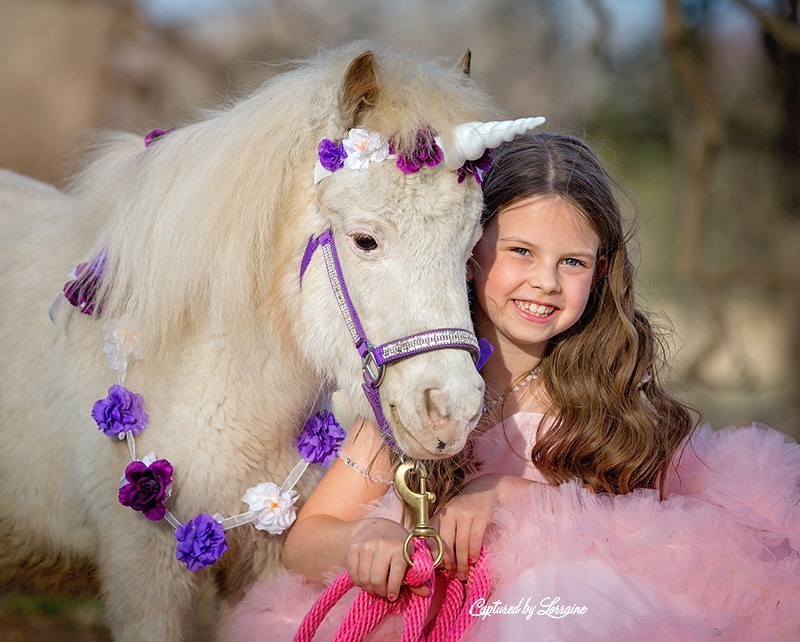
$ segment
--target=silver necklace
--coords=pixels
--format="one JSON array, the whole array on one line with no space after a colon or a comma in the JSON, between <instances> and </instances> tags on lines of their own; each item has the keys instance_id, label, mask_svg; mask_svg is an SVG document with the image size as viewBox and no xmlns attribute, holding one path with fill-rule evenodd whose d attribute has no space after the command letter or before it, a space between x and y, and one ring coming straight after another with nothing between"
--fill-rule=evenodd
<instances>
[{"instance_id":1,"label":"silver necklace","mask_svg":"<svg viewBox=\"0 0 800 642\"><path fill-rule=\"evenodd\" d=\"M487 413L498 404L504 401L513 394L537 379L541 368L541 366L537 366L532 369L528 375L521 381L501 396L495 399L490 399L484 403L482 412L485 414Z\"/></svg>"}]
</instances>

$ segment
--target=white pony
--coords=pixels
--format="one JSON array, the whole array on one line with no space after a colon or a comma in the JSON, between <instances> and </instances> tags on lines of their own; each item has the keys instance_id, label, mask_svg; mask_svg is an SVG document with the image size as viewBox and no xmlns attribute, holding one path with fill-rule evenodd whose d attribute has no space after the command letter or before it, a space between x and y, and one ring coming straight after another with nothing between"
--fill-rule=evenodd
<instances>
[{"instance_id":1,"label":"white pony","mask_svg":"<svg viewBox=\"0 0 800 642\"><path fill-rule=\"evenodd\" d=\"M464 264L479 233L480 191L468 161L539 121L516 125L487 141L481 133L499 126L476 123L492 115L492 102L469 80L467 55L456 70L406 54L367 52L362 44L322 54L275 79L240 103L143 144L138 135L109 135L66 193L8 172L0 174L0 297L0 488L0 588L100 588L115 639L155 641L183 639L200 583L211 580L223 598L235 598L244 586L277 570L282 539L247 525L226 531L226 550L217 562L193 574L176 559L176 530L194 515L243 513L243 492L265 481L281 484L299 460L295 440L303 424L338 388L363 415L373 411L362 393L362 363L375 357L353 347L352 322L342 320L342 293L331 294L330 265L308 243L329 228L338 246L338 265L367 338L374 345L444 327L460 336L440 348L372 370L380 385L379 409L390 421L389 439L412 456L434 459L458 452L478 417L484 388L475 368ZM117 495L126 466L148 451L171 463L171 496L160 498L172 525L121 506ZM126 387L141 396L148 420L131 449L98 431L92 405L123 379ZM79 292L95 309L91 316L65 304L50 322L48 308L75 264L94 260L76 274L99 276L98 289ZM127 360L110 368L102 344L115 329L130 350ZM296 487L304 497L316 474L305 474ZM338 158L324 158L323 140Z\"/></svg>"}]
</instances>

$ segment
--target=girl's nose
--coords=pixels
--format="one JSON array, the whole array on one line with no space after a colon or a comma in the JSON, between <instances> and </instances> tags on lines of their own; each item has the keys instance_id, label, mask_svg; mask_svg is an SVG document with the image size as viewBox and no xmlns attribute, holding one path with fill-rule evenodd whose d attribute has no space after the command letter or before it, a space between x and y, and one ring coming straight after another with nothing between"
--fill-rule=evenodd
<instances>
[{"instance_id":1,"label":"girl's nose","mask_svg":"<svg viewBox=\"0 0 800 642\"><path fill-rule=\"evenodd\" d=\"M560 283L557 265L553 266L548 265L543 262L539 262L531 270L528 282L532 287L540 290L545 293L550 293L559 291L560 287Z\"/></svg>"}]
</instances>

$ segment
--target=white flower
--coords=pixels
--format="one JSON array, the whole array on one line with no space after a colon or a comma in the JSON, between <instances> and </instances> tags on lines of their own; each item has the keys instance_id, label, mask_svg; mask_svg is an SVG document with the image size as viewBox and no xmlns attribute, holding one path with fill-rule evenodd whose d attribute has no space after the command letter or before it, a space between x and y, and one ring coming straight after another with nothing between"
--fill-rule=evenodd
<instances>
[{"instance_id":1,"label":"white flower","mask_svg":"<svg viewBox=\"0 0 800 642\"><path fill-rule=\"evenodd\" d=\"M272 482L263 482L247 490L242 499L249 507L250 511L260 511L254 526L260 530L264 530L273 535L282 534L296 520L296 510L294 504L298 497L298 492L292 490L282 493L277 485Z\"/></svg>"},{"instance_id":2,"label":"white flower","mask_svg":"<svg viewBox=\"0 0 800 642\"><path fill-rule=\"evenodd\" d=\"M141 358L142 348L139 334L130 329L130 319L127 314L119 319L109 321L104 327L104 341L103 350L106 354L111 368L119 373L124 374L129 363Z\"/></svg>"},{"instance_id":3,"label":"white flower","mask_svg":"<svg viewBox=\"0 0 800 642\"><path fill-rule=\"evenodd\" d=\"M348 155L343 162L348 169L358 172L366 170L370 161L382 161L387 158L389 151L388 142L383 141L378 133L359 129L351 129L347 138L342 141L343 146Z\"/></svg>"}]
</instances>

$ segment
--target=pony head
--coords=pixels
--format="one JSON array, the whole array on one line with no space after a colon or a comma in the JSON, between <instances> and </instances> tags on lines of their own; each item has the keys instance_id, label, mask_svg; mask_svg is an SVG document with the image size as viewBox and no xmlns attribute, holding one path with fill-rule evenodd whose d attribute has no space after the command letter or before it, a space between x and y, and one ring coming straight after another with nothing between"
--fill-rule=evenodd
<instances>
[{"instance_id":1,"label":"pony head","mask_svg":"<svg viewBox=\"0 0 800 642\"><path fill-rule=\"evenodd\" d=\"M480 234L481 193L478 181L485 150L542 121L486 123L497 115L492 102L468 77L469 55L453 68L406 53L378 52L363 43L321 53L292 71L277 75L254 94L199 121L153 139L147 147L131 136L116 136L72 188L76 203L92 217L109 217L98 244L105 250L104 283L99 293L104 317L133 319L150 351L163 362L187 353L184 343L212 337L247 355L248 363L261 363L264 389L283 391L274 411L293 423L314 404L311 396L342 389L358 413L370 417L373 411L362 392L362 361L332 290L324 261L314 254L299 273L308 241L330 229L352 303L370 343L377 345L440 327L472 331L466 284L466 262ZM412 457L439 458L459 452L480 415L484 387L471 354L464 349L443 349L412 356L386 366L380 389L380 408L389 423L396 445Z\"/></svg>"},{"instance_id":2,"label":"pony head","mask_svg":"<svg viewBox=\"0 0 800 642\"><path fill-rule=\"evenodd\" d=\"M363 322L365 336L376 345L437 328L472 329L466 294L465 262L480 234L479 220L482 204L478 171L471 171L477 180L465 180L464 166L480 160L489 149L539 124L543 119L487 123L474 120L476 114L486 114L486 101L468 80L468 55L458 69L450 70L405 58L379 57L370 50L357 55L345 70L329 126L317 148L313 229L332 229L352 305ZM471 354L463 349L444 349L417 355L386 366L380 388L380 408L371 410L363 399L360 357L337 308L321 258L309 276L315 284L304 282L301 304L312 352L308 355L345 391L363 415L384 415L393 434L390 439L408 455L430 459L453 455L460 450L480 416L484 387Z\"/></svg>"}]
</instances>

